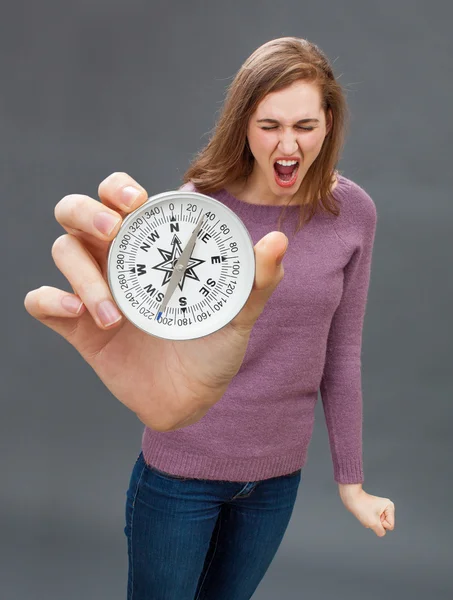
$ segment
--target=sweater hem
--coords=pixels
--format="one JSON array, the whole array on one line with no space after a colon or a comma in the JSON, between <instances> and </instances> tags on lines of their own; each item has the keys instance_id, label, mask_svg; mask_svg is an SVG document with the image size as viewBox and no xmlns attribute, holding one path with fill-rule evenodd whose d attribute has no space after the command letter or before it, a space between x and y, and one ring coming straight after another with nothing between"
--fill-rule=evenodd
<instances>
[{"instance_id":1,"label":"sweater hem","mask_svg":"<svg viewBox=\"0 0 453 600\"><path fill-rule=\"evenodd\" d=\"M180 449L169 447L162 438L162 433L153 431L146 427L142 438L141 450L147 465L174 476L187 478L239 482L248 482L262 480L290 474L300 469L305 465L307 456L307 448L295 448L283 455L275 456L247 456L243 458L200 455Z\"/></svg>"}]
</instances>

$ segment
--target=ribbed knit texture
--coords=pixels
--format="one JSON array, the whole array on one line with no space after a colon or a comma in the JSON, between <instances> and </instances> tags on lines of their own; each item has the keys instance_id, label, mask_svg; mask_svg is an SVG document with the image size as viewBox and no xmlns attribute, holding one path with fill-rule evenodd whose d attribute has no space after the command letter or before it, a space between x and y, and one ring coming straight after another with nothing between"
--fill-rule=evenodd
<instances>
[{"instance_id":1,"label":"ribbed knit texture","mask_svg":"<svg viewBox=\"0 0 453 600\"><path fill-rule=\"evenodd\" d=\"M290 241L283 262L285 274L254 326L242 365L222 397L199 422L176 431L158 432L145 427L142 439L142 450L147 463L167 473L194 478L239 481L252 481L288 474L304 466L313 430L315 403L320 389L331 451L334 480L340 483L363 483L361 353L362 335L377 217L375 203L360 186L340 174L333 194L341 206L339 217L320 211L294 236L299 210L297 205L287 209L282 229ZM247 227L254 244L269 232L277 230L277 223L282 207L247 203L234 197L224 189L211 195L235 212ZM182 188L197 192L191 183Z\"/></svg>"}]
</instances>

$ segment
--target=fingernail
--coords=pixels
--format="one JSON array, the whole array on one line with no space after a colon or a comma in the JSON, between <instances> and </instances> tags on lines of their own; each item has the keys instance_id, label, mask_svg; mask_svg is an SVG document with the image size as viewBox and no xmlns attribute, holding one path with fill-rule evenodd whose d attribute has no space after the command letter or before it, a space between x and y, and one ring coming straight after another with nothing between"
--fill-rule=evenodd
<instances>
[{"instance_id":1,"label":"fingernail","mask_svg":"<svg viewBox=\"0 0 453 600\"><path fill-rule=\"evenodd\" d=\"M139 190L131 186L126 186L122 191L122 204L128 208L130 208L141 194L143 190Z\"/></svg>"},{"instance_id":2,"label":"fingernail","mask_svg":"<svg viewBox=\"0 0 453 600\"><path fill-rule=\"evenodd\" d=\"M116 217L109 213L105 212L101 212L96 214L95 214L93 222L95 227L102 233L109 236L116 226L120 221L120 217Z\"/></svg>"},{"instance_id":3,"label":"fingernail","mask_svg":"<svg viewBox=\"0 0 453 600\"><path fill-rule=\"evenodd\" d=\"M61 300L62 307L66 309L64 310L67 310L72 313L77 314L79 313L83 305L83 302L76 298L72 296L64 296Z\"/></svg>"},{"instance_id":4,"label":"fingernail","mask_svg":"<svg viewBox=\"0 0 453 600\"><path fill-rule=\"evenodd\" d=\"M109 300L105 300L98 305L97 309L97 313L101 321L104 326L108 326L120 320L122 316L114 304Z\"/></svg>"}]
</instances>

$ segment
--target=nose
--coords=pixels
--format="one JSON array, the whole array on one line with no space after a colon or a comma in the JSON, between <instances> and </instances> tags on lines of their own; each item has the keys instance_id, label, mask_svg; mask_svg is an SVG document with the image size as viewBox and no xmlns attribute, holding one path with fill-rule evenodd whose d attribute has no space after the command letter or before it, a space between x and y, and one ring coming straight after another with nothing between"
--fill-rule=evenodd
<instances>
[{"instance_id":1,"label":"nose","mask_svg":"<svg viewBox=\"0 0 453 600\"><path fill-rule=\"evenodd\" d=\"M296 135L291 129L288 131L283 130L280 136L279 145L279 149L283 155L286 155L290 156L296 153L298 148L298 144L297 142Z\"/></svg>"}]
</instances>

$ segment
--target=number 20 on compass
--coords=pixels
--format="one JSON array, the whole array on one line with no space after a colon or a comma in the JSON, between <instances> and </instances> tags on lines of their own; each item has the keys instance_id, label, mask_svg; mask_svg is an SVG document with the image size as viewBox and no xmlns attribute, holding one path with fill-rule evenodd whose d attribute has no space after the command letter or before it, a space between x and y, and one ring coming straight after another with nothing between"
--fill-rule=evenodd
<instances>
[{"instance_id":1,"label":"number 20 on compass","mask_svg":"<svg viewBox=\"0 0 453 600\"><path fill-rule=\"evenodd\" d=\"M125 218L109 249L107 273L109 286L116 304L130 322L150 335L171 340L188 340L206 336L224 327L239 313L249 297L255 279L255 259L252 239L244 224L235 213L219 201L198 192L175 191L161 193L151 197L140 207Z\"/></svg>"}]
</instances>

